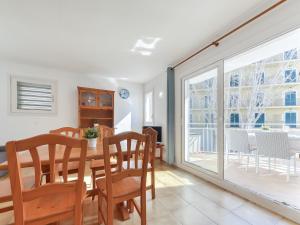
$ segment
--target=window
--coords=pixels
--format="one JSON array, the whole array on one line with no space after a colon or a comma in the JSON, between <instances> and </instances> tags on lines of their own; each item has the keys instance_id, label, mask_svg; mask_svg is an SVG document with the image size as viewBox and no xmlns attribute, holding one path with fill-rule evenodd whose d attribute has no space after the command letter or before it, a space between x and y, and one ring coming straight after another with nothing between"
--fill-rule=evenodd
<instances>
[{"instance_id":1,"label":"window","mask_svg":"<svg viewBox=\"0 0 300 225\"><path fill-rule=\"evenodd\" d=\"M259 73L258 73L256 77L257 84L264 84L265 77L265 73L263 72Z\"/></svg>"},{"instance_id":2,"label":"window","mask_svg":"<svg viewBox=\"0 0 300 225\"><path fill-rule=\"evenodd\" d=\"M297 59L297 48L295 48L284 52L284 60L292 60Z\"/></svg>"},{"instance_id":3,"label":"window","mask_svg":"<svg viewBox=\"0 0 300 225\"><path fill-rule=\"evenodd\" d=\"M237 113L231 113L230 116L230 127L239 127L239 114Z\"/></svg>"},{"instance_id":4,"label":"window","mask_svg":"<svg viewBox=\"0 0 300 225\"><path fill-rule=\"evenodd\" d=\"M204 83L206 88L211 88L213 86L213 82L214 80L212 77L211 79L205 80Z\"/></svg>"},{"instance_id":5,"label":"window","mask_svg":"<svg viewBox=\"0 0 300 225\"><path fill-rule=\"evenodd\" d=\"M257 92L256 101L256 107L260 107L263 106L264 100L264 93L260 92L258 94Z\"/></svg>"},{"instance_id":6,"label":"window","mask_svg":"<svg viewBox=\"0 0 300 225\"><path fill-rule=\"evenodd\" d=\"M204 108L208 108L211 102L211 96L204 96Z\"/></svg>"},{"instance_id":7,"label":"window","mask_svg":"<svg viewBox=\"0 0 300 225\"><path fill-rule=\"evenodd\" d=\"M237 94L233 94L235 95L231 95L230 98L229 106L232 107L237 107L238 105L239 95Z\"/></svg>"},{"instance_id":8,"label":"window","mask_svg":"<svg viewBox=\"0 0 300 225\"><path fill-rule=\"evenodd\" d=\"M285 115L285 124L289 126L291 128L296 128L296 112L286 112Z\"/></svg>"},{"instance_id":9,"label":"window","mask_svg":"<svg viewBox=\"0 0 300 225\"><path fill-rule=\"evenodd\" d=\"M213 123L214 123L214 114L212 113L205 113L205 122L206 124Z\"/></svg>"},{"instance_id":10,"label":"window","mask_svg":"<svg viewBox=\"0 0 300 225\"><path fill-rule=\"evenodd\" d=\"M231 74L230 81L230 87L238 87L240 82L240 79L239 74L233 74L232 76Z\"/></svg>"},{"instance_id":11,"label":"window","mask_svg":"<svg viewBox=\"0 0 300 225\"><path fill-rule=\"evenodd\" d=\"M145 99L145 123L152 124L153 122L153 93L152 91L147 93L146 92Z\"/></svg>"},{"instance_id":12,"label":"window","mask_svg":"<svg viewBox=\"0 0 300 225\"><path fill-rule=\"evenodd\" d=\"M295 106L296 104L296 91L288 91L290 92L286 92L285 95L285 106Z\"/></svg>"},{"instance_id":13,"label":"window","mask_svg":"<svg viewBox=\"0 0 300 225\"><path fill-rule=\"evenodd\" d=\"M56 82L52 81L34 79L18 77L11 77L11 112L24 112L47 113L56 113L56 104L55 100L56 88Z\"/></svg>"},{"instance_id":14,"label":"window","mask_svg":"<svg viewBox=\"0 0 300 225\"><path fill-rule=\"evenodd\" d=\"M262 126L265 122L265 114L263 113L255 113L255 127L257 128L262 127Z\"/></svg>"},{"instance_id":15,"label":"window","mask_svg":"<svg viewBox=\"0 0 300 225\"><path fill-rule=\"evenodd\" d=\"M294 69L287 69L289 70L285 70L285 83L289 83L296 82L297 78L296 74L296 70Z\"/></svg>"}]
</instances>

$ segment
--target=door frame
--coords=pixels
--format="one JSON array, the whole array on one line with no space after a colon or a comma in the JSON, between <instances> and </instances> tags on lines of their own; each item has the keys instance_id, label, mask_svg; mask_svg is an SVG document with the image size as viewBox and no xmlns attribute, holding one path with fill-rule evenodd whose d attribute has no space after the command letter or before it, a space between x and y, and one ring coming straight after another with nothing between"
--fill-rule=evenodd
<instances>
[{"instance_id":1,"label":"door frame","mask_svg":"<svg viewBox=\"0 0 300 225\"><path fill-rule=\"evenodd\" d=\"M224 115L223 98L223 94L224 84L223 86L224 78L224 61L220 60L205 67L195 71L181 78L181 141L181 156L180 163L185 167L193 169L198 171L202 174L205 174L218 180L224 180L224 157L223 159L224 151L224 128L223 124L224 122L224 118L223 113ZM185 161L185 136L186 132L185 125L185 81L192 78L213 70L213 69L217 69L217 112L217 116L216 120L217 124L217 140L216 138L217 144L217 173L204 168Z\"/></svg>"}]
</instances>

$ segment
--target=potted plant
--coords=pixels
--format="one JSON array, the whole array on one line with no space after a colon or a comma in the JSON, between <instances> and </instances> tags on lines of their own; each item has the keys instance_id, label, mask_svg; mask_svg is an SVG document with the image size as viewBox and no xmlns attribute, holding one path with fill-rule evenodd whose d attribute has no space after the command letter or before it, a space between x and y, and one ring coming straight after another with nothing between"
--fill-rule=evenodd
<instances>
[{"instance_id":1,"label":"potted plant","mask_svg":"<svg viewBox=\"0 0 300 225\"><path fill-rule=\"evenodd\" d=\"M87 128L89 129L85 130L84 137L85 138L88 140L88 147L92 148L96 148L97 144L97 139L99 136L99 132L97 128Z\"/></svg>"}]
</instances>

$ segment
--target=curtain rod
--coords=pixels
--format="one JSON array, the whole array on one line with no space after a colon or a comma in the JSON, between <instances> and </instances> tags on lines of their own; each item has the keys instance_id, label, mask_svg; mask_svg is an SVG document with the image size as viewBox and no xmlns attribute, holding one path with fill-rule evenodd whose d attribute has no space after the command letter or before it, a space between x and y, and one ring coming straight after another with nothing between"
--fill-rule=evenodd
<instances>
[{"instance_id":1,"label":"curtain rod","mask_svg":"<svg viewBox=\"0 0 300 225\"><path fill-rule=\"evenodd\" d=\"M197 55L209 48L213 46L218 47L220 43L219 42L232 34L236 32L247 25L259 18L271 11L280 5L287 1L288 0L281 0L279 1L268 8L250 19L233 29L228 32L222 36L211 43L207 45L190 56L181 61L172 67L174 69L192 58Z\"/></svg>"}]
</instances>

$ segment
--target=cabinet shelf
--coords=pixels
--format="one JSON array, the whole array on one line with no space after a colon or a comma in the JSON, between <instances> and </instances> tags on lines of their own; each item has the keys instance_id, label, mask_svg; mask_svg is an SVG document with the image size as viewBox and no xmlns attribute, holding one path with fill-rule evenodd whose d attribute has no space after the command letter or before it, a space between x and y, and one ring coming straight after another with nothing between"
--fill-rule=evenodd
<instances>
[{"instance_id":1,"label":"cabinet shelf","mask_svg":"<svg viewBox=\"0 0 300 225\"><path fill-rule=\"evenodd\" d=\"M105 125L110 127L114 127L114 91L105 90L90 88L82 87L78 87L78 99L79 127L82 128L92 127L96 121L101 125Z\"/></svg>"}]
</instances>

